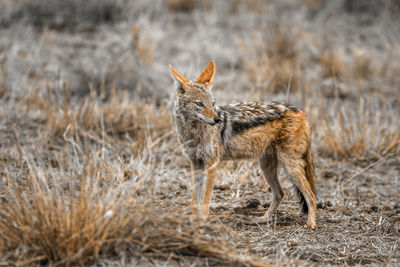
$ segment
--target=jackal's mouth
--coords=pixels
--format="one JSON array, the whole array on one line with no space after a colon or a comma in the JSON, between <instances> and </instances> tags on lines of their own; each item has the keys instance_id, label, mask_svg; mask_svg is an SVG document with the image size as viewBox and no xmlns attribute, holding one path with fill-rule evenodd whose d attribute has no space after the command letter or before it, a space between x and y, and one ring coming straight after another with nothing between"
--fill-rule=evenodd
<instances>
[{"instance_id":1,"label":"jackal's mouth","mask_svg":"<svg viewBox=\"0 0 400 267\"><path fill-rule=\"evenodd\" d=\"M221 119L217 117L218 118L211 118L203 116L196 116L199 120L204 122L208 124L213 126L219 123L220 121L221 123Z\"/></svg>"},{"instance_id":2,"label":"jackal's mouth","mask_svg":"<svg viewBox=\"0 0 400 267\"><path fill-rule=\"evenodd\" d=\"M221 122L221 119L219 118L215 118L209 121L206 121L208 124L213 126Z\"/></svg>"}]
</instances>

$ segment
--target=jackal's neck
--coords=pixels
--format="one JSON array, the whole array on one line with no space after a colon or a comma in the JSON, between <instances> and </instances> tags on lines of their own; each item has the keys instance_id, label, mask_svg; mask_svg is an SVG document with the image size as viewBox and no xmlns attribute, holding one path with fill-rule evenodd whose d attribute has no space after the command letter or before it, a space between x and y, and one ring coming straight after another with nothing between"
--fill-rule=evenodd
<instances>
[{"instance_id":1,"label":"jackal's neck","mask_svg":"<svg viewBox=\"0 0 400 267\"><path fill-rule=\"evenodd\" d=\"M179 112L179 110L174 110L175 123L180 143L181 143L184 155L193 162L202 162L205 164L215 157L215 147L218 142L217 137L217 128L200 121L192 119L187 116L186 117L184 112Z\"/></svg>"},{"instance_id":2,"label":"jackal's neck","mask_svg":"<svg viewBox=\"0 0 400 267\"><path fill-rule=\"evenodd\" d=\"M182 112L176 111L174 114L176 126L180 141L184 146L193 147L204 144L204 143L208 143L212 140L214 135L215 135L214 131L214 127L205 123L188 117Z\"/></svg>"}]
</instances>

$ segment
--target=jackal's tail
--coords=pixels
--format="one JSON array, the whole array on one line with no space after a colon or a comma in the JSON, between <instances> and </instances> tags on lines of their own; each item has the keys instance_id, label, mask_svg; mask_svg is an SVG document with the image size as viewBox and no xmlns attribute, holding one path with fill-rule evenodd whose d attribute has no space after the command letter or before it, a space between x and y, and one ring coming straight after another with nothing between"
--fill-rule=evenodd
<instances>
[{"instance_id":1,"label":"jackal's tail","mask_svg":"<svg viewBox=\"0 0 400 267\"><path fill-rule=\"evenodd\" d=\"M305 165L304 164L305 175L310 186L311 191L313 192L316 197L317 195L316 183L316 179L313 161L310 149L309 147L308 149L304 155L303 158ZM302 211L305 213L308 213L308 207L304 196L297 187L296 189L300 198L300 203L302 207Z\"/></svg>"}]
</instances>

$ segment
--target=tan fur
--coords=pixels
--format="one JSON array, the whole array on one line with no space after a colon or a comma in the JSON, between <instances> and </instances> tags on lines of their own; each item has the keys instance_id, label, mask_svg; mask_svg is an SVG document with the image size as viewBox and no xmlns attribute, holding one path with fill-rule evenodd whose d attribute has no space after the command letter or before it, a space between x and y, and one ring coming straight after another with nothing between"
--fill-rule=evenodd
<instances>
[{"instance_id":1,"label":"tan fur","mask_svg":"<svg viewBox=\"0 0 400 267\"><path fill-rule=\"evenodd\" d=\"M214 61L210 61L209 63L203 71L196 81L198 83L205 83L207 88L208 88L211 86L213 75L214 77L215 71L215 65Z\"/></svg>"},{"instance_id":2,"label":"tan fur","mask_svg":"<svg viewBox=\"0 0 400 267\"><path fill-rule=\"evenodd\" d=\"M215 64L212 60L203 71L199 78L194 82L188 80L170 65L171 73L178 83L177 94L174 104L174 117L179 139L186 157L191 161L193 182L192 203L194 211L199 211L200 215L207 216L211 199L218 163L223 160L259 158L260 166L267 181L271 188L273 196L272 203L264 216L255 220L259 222L269 221L275 213L284 194L277 177L278 163L280 162L297 188L301 197L305 202L303 207L308 213L308 220L305 227L315 228L316 210L316 179L310 150L311 142L311 131L304 112L286 103L272 102L260 102L240 103L223 106L216 106L211 92L211 86L215 71Z\"/></svg>"},{"instance_id":3,"label":"tan fur","mask_svg":"<svg viewBox=\"0 0 400 267\"><path fill-rule=\"evenodd\" d=\"M169 66L171 73L177 81L179 81L184 87L189 88L188 83L187 85L188 80L174 68L170 65Z\"/></svg>"}]
</instances>

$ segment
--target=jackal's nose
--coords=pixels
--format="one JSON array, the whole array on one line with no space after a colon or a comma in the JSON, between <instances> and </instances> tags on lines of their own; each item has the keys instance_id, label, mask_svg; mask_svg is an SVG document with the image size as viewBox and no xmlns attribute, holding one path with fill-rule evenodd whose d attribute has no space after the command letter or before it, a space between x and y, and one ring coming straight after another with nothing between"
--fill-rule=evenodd
<instances>
[{"instance_id":1,"label":"jackal's nose","mask_svg":"<svg viewBox=\"0 0 400 267\"><path fill-rule=\"evenodd\" d=\"M217 123L221 122L221 119L219 118L214 118L214 122Z\"/></svg>"}]
</instances>

